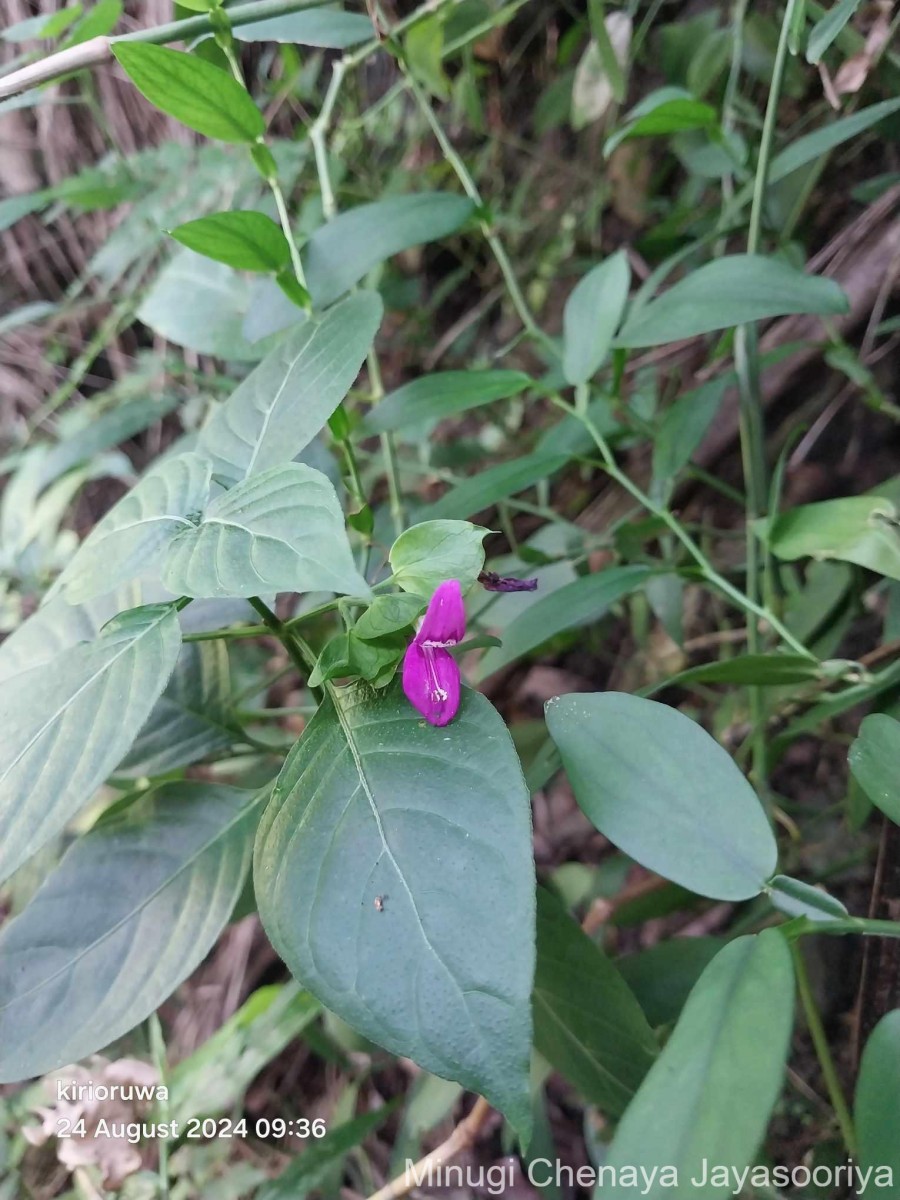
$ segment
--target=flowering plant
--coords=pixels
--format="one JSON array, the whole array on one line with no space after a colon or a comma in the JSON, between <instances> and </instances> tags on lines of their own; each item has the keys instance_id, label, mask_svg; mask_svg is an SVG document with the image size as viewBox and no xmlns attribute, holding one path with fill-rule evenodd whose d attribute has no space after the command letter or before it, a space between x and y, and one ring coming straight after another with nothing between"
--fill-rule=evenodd
<instances>
[{"instance_id":1,"label":"flowering plant","mask_svg":"<svg viewBox=\"0 0 900 1200\"><path fill-rule=\"evenodd\" d=\"M191 0L173 24L113 33L122 5L104 0L0 38L63 42L0 77L18 117L74 69L92 118L94 67L111 70L129 102L200 135L100 161L88 176L0 204L0 217L114 206L121 221L53 311L3 316L2 332L53 316L51 340L104 306L98 337L128 336L100 357L93 338L13 430L3 460L0 697L0 1084L45 1076L128 1037L166 1091L158 1192L168 1195L168 1146L191 1121L232 1120L260 1066L302 1036L317 1079L347 1073L341 1129L260 1200L316 1188L403 1098L393 1131L405 1151L471 1092L478 1097L446 1143L457 1154L490 1126L528 1163L572 1113L604 1195L621 1196L629 1171L653 1200L717 1164L703 1200L746 1186L765 1127L818 1130L826 1161L859 1151L862 1172L900 1160L893 1114L900 1110L900 1040L893 959L867 956L859 993L860 1064L854 1111L827 1038L806 964L823 937L898 938L889 866L900 853L900 732L896 707L900 550L897 479L872 479L862 494L791 506L790 465L859 393L885 446L897 408L848 343L855 319L837 275L853 260L852 297L873 287L864 350L898 332L876 264L897 255L857 251L859 230L881 229L891 204L880 194L826 275L800 269L803 205L840 143L897 118L896 97L817 124L812 98L839 37L853 51L852 1L824 14L789 0L776 22L738 2L726 29L713 11L671 23L651 4L631 42L634 8L492 0L428 0L394 20L389 3L343 8L313 0ZM228 1003L247 1003L177 1065L158 1012L241 920L275 982L257 986L245 952ZM800 446L765 442L765 366L781 364L800 338L839 378ZM503 191L509 105L489 91L522 57L494 45L543 40L531 72L555 74L536 106L515 101L545 193L530 212L531 174L494 209L487 192ZM788 1106L781 1105L797 993L817 1060ZM643 41L667 83L618 116ZM118 1164L70 1148L64 1158L116 1183L137 1155L119 1146ZM705 449L732 414L742 451L718 474ZM658 227L636 181L660 178L675 192ZM363 113L352 108L374 85L362 66L379 57L394 80ZM785 86L804 135L778 131ZM892 185L890 156L852 203ZM588 160L604 141L578 131L605 121L607 170ZM309 1124L279 1114L283 1138L318 1136ZM375 1195L396 1200L413 1186L405 1172ZM878 70L871 33L854 71ZM548 154L561 101L571 127ZM452 263L435 287L430 244ZM878 851L871 915L861 892ZM125 361L125 379L99 386Z\"/></svg>"}]
</instances>

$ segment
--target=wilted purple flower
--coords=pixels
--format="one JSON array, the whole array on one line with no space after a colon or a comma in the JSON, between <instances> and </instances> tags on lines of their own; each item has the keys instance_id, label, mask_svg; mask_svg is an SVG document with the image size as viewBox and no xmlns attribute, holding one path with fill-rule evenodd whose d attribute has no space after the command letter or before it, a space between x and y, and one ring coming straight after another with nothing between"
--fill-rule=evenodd
<instances>
[{"instance_id":1,"label":"wilted purple flower","mask_svg":"<svg viewBox=\"0 0 900 1200\"><path fill-rule=\"evenodd\" d=\"M522 579L501 576L495 572L484 570L478 575L478 580L486 590L497 592L525 592L535 591L538 586L538 578Z\"/></svg>"},{"instance_id":2,"label":"wilted purple flower","mask_svg":"<svg viewBox=\"0 0 900 1200\"><path fill-rule=\"evenodd\" d=\"M461 642L465 633L465 612L460 585L457 580L446 580L435 589L419 628L404 657L402 679L404 691L409 701L433 726L445 726L455 717L459 706L461 684L459 667L447 649Z\"/></svg>"}]
</instances>

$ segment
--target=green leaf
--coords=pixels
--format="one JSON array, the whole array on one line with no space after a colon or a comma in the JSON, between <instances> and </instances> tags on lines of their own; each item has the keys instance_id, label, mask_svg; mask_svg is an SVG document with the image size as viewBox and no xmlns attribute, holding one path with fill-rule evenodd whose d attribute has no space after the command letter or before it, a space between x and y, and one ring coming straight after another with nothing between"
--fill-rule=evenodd
<instances>
[{"instance_id":1,"label":"green leaf","mask_svg":"<svg viewBox=\"0 0 900 1200\"><path fill-rule=\"evenodd\" d=\"M621 12L605 14L605 5L601 2L589 5L589 24L592 37L596 42L605 73L614 98L617 103L622 103L625 97L626 81L623 67L627 61L631 35L631 19ZM624 39L620 32L620 26L626 22L627 35Z\"/></svg>"},{"instance_id":2,"label":"green leaf","mask_svg":"<svg viewBox=\"0 0 900 1200\"><path fill-rule=\"evenodd\" d=\"M282 229L270 218L256 211L232 211L213 214L180 225L170 231L172 237L193 251L237 269L252 271L277 271L290 262L290 249Z\"/></svg>"},{"instance_id":3,"label":"green leaf","mask_svg":"<svg viewBox=\"0 0 900 1200\"><path fill-rule=\"evenodd\" d=\"M330 1129L321 1139L311 1142L288 1166L279 1176L265 1184L256 1195L256 1200L304 1200L313 1191L319 1189L333 1167L341 1162L352 1149L364 1141L367 1136L383 1124L395 1106L389 1103L379 1109L363 1114Z\"/></svg>"},{"instance_id":4,"label":"green leaf","mask_svg":"<svg viewBox=\"0 0 900 1200\"><path fill-rule=\"evenodd\" d=\"M895 1186L895 1182L900 1176L900 1141L897 1137L896 1116L900 1102L900 1010L894 1010L883 1017L869 1036L862 1056L856 1090L854 1108L859 1160L864 1171L873 1170L876 1189Z\"/></svg>"},{"instance_id":5,"label":"green leaf","mask_svg":"<svg viewBox=\"0 0 900 1200\"><path fill-rule=\"evenodd\" d=\"M120 500L92 530L59 578L58 584L69 603L80 603L113 590L155 566L177 534L192 529L207 500L210 486L210 465L198 454L188 453L165 459L151 469L135 487Z\"/></svg>"},{"instance_id":6,"label":"green leaf","mask_svg":"<svg viewBox=\"0 0 900 1200\"><path fill-rule=\"evenodd\" d=\"M656 136L693 129L712 129L718 125L718 114L712 106L693 97L689 92L677 87L666 87L657 90L646 97L626 115L624 127L608 138L604 146L604 155L608 157L619 144L626 140L636 137Z\"/></svg>"},{"instance_id":7,"label":"green leaf","mask_svg":"<svg viewBox=\"0 0 900 1200\"><path fill-rule=\"evenodd\" d=\"M875 713L865 717L861 724L859 734L849 750L849 766L854 777L871 801L894 823L900 824L900 744L900 722L883 713Z\"/></svg>"},{"instance_id":8,"label":"green leaf","mask_svg":"<svg viewBox=\"0 0 900 1200\"><path fill-rule=\"evenodd\" d=\"M658 345L741 324L794 313L837 315L848 312L848 302L842 289L832 280L805 274L780 260L759 255L728 255L705 264L693 271L627 320L614 344L624 347L641 347Z\"/></svg>"},{"instance_id":9,"label":"green leaf","mask_svg":"<svg viewBox=\"0 0 900 1200\"><path fill-rule=\"evenodd\" d=\"M365 417L361 427L366 434L392 431L424 422L440 420L518 394L531 384L531 378L522 372L501 370L451 371L421 376L384 397Z\"/></svg>"},{"instance_id":10,"label":"green leaf","mask_svg":"<svg viewBox=\"0 0 900 1200\"><path fill-rule=\"evenodd\" d=\"M47 1072L100 1050L148 1017L202 961L224 926L240 894L251 856L253 826L260 807L245 790L199 783L170 784L103 819L73 845L24 910L0 934L0 1072L1 1082L14 1082Z\"/></svg>"},{"instance_id":11,"label":"green leaf","mask_svg":"<svg viewBox=\"0 0 900 1200\"><path fill-rule=\"evenodd\" d=\"M377 597L354 625L353 631L357 638L365 640L379 638L391 633L405 629L412 624L423 611L425 606L422 598L418 595L397 593Z\"/></svg>"},{"instance_id":12,"label":"green leaf","mask_svg":"<svg viewBox=\"0 0 900 1200\"><path fill-rule=\"evenodd\" d=\"M344 12L337 9L296 12L234 27L232 31L236 39L249 42L270 41L319 47L329 49L343 49L373 39L374 29L371 21L365 14Z\"/></svg>"},{"instance_id":13,"label":"green leaf","mask_svg":"<svg viewBox=\"0 0 900 1200\"><path fill-rule=\"evenodd\" d=\"M168 548L162 571L163 584L175 595L198 597L247 597L282 591L304 592L321 590L363 596L369 594L368 584L355 568L338 498L330 481L320 472L304 464L291 462L254 475L214 499L206 508L199 523L180 530Z\"/></svg>"},{"instance_id":14,"label":"green leaf","mask_svg":"<svg viewBox=\"0 0 900 1200\"><path fill-rule=\"evenodd\" d=\"M252 143L266 132L264 118L245 89L227 72L194 55L150 44L118 41L112 44L112 52L138 90L156 107L204 136L232 143Z\"/></svg>"},{"instance_id":15,"label":"green leaf","mask_svg":"<svg viewBox=\"0 0 900 1200\"><path fill-rule=\"evenodd\" d=\"M449 520L431 520L414 525L402 533L392 545L389 555L394 581L405 591L429 600L437 585L448 579L457 579L464 593L474 584L484 565L483 539L488 530L465 521Z\"/></svg>"},{"instance_id":16,"label":"green leaf","mask_svg":"<svg viewBox=\"0 0 900 1200\"><path fill-rule=\"evenodd\" d=\"M825 921L844 918L849 915L846 906L823 890L788 876L776 875L771 880L766 889L773 906L790 917L802 916L812 921Z\"/></svg>"},{"instance_id":17,"label":"green leaf","mask_svg":"<svg viewBox=\"0 0 900 1200\"><path fill-rule=\"evenodd\" d=\"M404 39L404 58L413 77L438 99L448 100L450 92L450 82L443 68L444 33L442 14L434 14L419 21L409 30Z\"/></svg>"},{"instance_id":18,"label":"green leaf","mask_svg":"<svg viewBox=\"0 0 900 1200\"><path fill-rule=\"evenodd\" d=\"M438 501L420 510L419 515L429 519L466 518L488 509L498 501L519 493L550 477L568 461L568 456L537 453L512 460L484 470L454 486Z\"/></svg>"},{"instance_id":19,"label":"green leaf","mask_svg":"<svg viewBox=\"0 0 900 1200\"><path fill-rule=\"evenodd\" d=\"M567 382L572 385L585 384L604 363L627 301L630 282L630 268L625 251L619 251L589 271L578 283L567 300L564 311L563 370Z\"/></svg>"},{"instance_id":20,"label":"green leaf","mask_svg":"<svg viewBox=\"0 0 900 1200\"><path fill-rule=\"evenodd\" d=\"M651 1026L657 1027L674 1023L678 1018L691 990L711 960L723 948L724 940L717 937L675 937L644 950L616 960L615 966L635 995Z\"/></svg>"},{"instance_id":21,"label":"green leaf","mask_svg":"<svg viewBox=\"0 0 900 1200\"><path fill-rule=\"evenodd\" d=\"M827 50L835 40L860 6L861 0L838 0L838 2L817 21L810 32L807 44L806 58L809 63L814 65L819 63Z\"/></svg>"},{"instance_id":22,"label":"green leaf","mask_svg":"<svg viewBox=\"0 0 900 1200\"><path fill-rule=\"evenodd\" d=\"M241 1007L192 1054L174 1066L167 1081L169 1086L169 1109L172 1119L180 1123L233 1110L257 1075L294 1039L298 1037L321 1014L321 1007L314 997L293 982L259 987Z\"/></svg>"},{"instance_id":23,"label":"green leaf","mask_svg":"<svg viewBox=\"0 0 900 1200\"><path fill-rule=\"evenodd\" d=\"M652 474L656 492L666 498L671 495L676 478L689 461L705 435L721 405L729 385L728 377L719 377L678 398L662 415L653 441Z\"/></svg>"},{"instance_id":24,"label":"green leaf","mask_svg":"<svg viewBox=\"0 0 900 1200\"><path fill-rule=\"evenodd\" d=\"M0 726L4 731L0 757L0 883L65 826L66 822L80 810L124 756L164 688L178 655L181 640L176 612L172 605L153 605L125 612L107 624L95 640L68 648L53 659L4 680L0 686Z\"/></svg>"},{"instance_id":25,"label":"green leaf","mask_svg":"<svg viewBox=\"0 0 900 1200\"><path fill-rule=\"evenodd\" d=\"M345 211L316 230L305 247L302 256L308 287L316 307L325 307L341 296L363 278L368 272L391 256L417 245L445 237L459 229L472 215L475 206L468 198L450 193L427 192L388 198Z\"/></svg>"},{"instance_id":26,"label":"green leaf","mask_svg":"<svg viewBox=\"0 0 900 1200\"><path fill-rule=\"evenodd\" d=\"M197 448L212 459L214 475L232 483L293 459L311 442L349 391L371 346L382 317L381 299L372 292L356 293L318 318L309 319L285 337L242 383L202 430Z\"/></svg>"},{"instance_id":27,"label":"green leaf","mask_svg":"<svg viewBox=\"0 0 900 1200\"><path fill-rule=\"evenodd\" d=\"M773 158L770 170L770 182L775 183L788 176L794 171L865 131L900 110L900 98L894 98L862 109L797 139Z\"/></svg>"},{"instance_id":28,"label":"green leaf","mask_svg":"<svg viewBox=\"0 0 900 1200\"><path fill-rule=\"evenodd\" d=\"M224 750L236 740L230 710L230 682L227 643L221 639L183 644L167 687L157 702L123 762L116 769L115 775L137 777L160 775L186 766Z\"/></svg>"},{"instance_id":29,"label":"green leaf","mask_svg":"<svg viewBox=\"0 0 900 1200\"><path fill-rule=\"evenodd\" d=\"M537 902L537 959L533 997L535 1049L587 1099L611 1116L621 1116L658 1053L657 1042L634 996L614 966L551 894L539 887Z\"/></svg>"},{"instance_id":30,"label":"green leaf","mask_svg":"<svg viewBox=\"0 0 900 1200\"><path fill-rule=\"evenodd\" d=\"M735 1194L734 1170L741 1174L752 1160L780 1091L793 1021L794 985L790 953L783 937L775 930L736 939L717 954L693 989L671 1038L644 1081L621 1122L603 1166L618 1180L626 1167L635 1167L638 1179L656 1170L652 1183L642 1192L648 1200L664 1200L689 1189L709 1200ZM604 1200L632 1200L634 1189L621 1183L601 1189ZM688 1188L692 1180L702 1180L708 1163L728 1169L726 1179L708 1177L705 1183Z\"/></svg>"},{"instance_id":31,"label":"green leaf","mask_svg":"<svg viewBox=\"0 0 900 1200\"><path fill-rule=\"evenodd\" d=\"M395 685L375 699L356 688L322 704L283 768L257 838L254 873L260 915L270 939L294 975L349 1025L395 1054L409 1056L426 1069L486 1095L527 1140L531 1111L528 1077L531 1036L530 1000L534 959L534 879L528 794L506 725L484 697L465 689L458 717L443 729L426 724Z\"/></svg>"},{"instance_id":32,"label":"green leaf","mask_svg":"<svg viewBox=\"0 0 900 1200\"><path fill-rule=\"evenodd\" d=\"M599 621L617 601L641 587L651 574L646 566L638 565L609 568L577 579L536 600L504 629L502 647L489 651L480 664L479 678L485 678L566 630Z\"/></svg>"},{"instance_id":33,"label":"green leaf","mask_svg":"<svg viewBox=\"0 0 900 1200\"><path fill-rule=\"evenodd\" d=\"M681 686L694 683L728 683L757 686L781 686L805 682L822 678L822 670L819 663L805 656L775 653L771 654L750 654L696 666L681 672L659 683L654 690L662 687Z\"/></svg>"},{"instance_id":34,"label":"green leaf","mask_svg":"<svg viewBox=\"0 0 900 1200\"><path fill-rule=\"evenodd\" d=\"M787 560L809 557L817 560L836 559L854 563L893 579L900 579L900 518L892 502L882 497L864 495L800 506L780 515L771 527L768 537L770 547L777 557Z\"/></svg>"},{"instance_id":35,"label":"green leaf","mask_svg":"<svg viewBox=\"0 0 900 1200\"><path fill-rule=\"evenodd\" d=\"M703 728L673 708L631 695L611 692L606 694L570 695L551 700L546 707L547 728L558 747L578 803L597 829L640 864L695 892L718 899L743 900L759 894L775 869L777 845L757 796L727 753Z\"/></svg>"},{"instance_id":36,"label":"green leaf","mask_svg":"<svg viewBox=\"0 0 900 1200\"><path fill-rule=\"evenodd\" d=\"M162 337L176 345L231 361L257 361L265 349L248 341L243 332L245 316L250 300L249 283L230 268L185 248L177 252L163 268L144 297L137 312L137 318Z\"/></svg>"}]
</instances>

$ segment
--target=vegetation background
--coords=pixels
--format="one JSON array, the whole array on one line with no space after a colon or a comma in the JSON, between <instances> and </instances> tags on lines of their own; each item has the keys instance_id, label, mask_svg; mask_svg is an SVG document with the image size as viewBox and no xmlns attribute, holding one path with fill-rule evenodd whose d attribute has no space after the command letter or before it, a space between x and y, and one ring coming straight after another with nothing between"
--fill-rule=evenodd
<instances>
[{"instance_id":1,"label":"vegetation background","mask_svg":"<svg viewBox=\"0 0 900 1200\"><path fill-rule=\"evenodd\" d=\"M393 476L376 437L363 444L351 483L387 544L399 490L413 513L469 486L450 513L486 526L489 569L538 577L537 598L609 566L678 558L672 532L603 469L588 438L559 408L546 346L560 337L572 288L591 267L623 250L636 289L676 254L681 264L747 250L748 210L761 144L788 156L771 175L756 243L841 285L846 312L776 316L759 328L765 503L758 515L870 492L900 505L897 282L900 277L900 71L892 3L794 1L789 40L781 5L638 0L619 6L568 0L452 0L408 25L402 64L388 47L352 36L341 48L239 39L235 52L274 137L295 231L308 238L328 207L312 158L324 146L338 208L429 189L473 196L475 216L387 254L376 278L386 306L371 393L390 393L425 374L500 367L530 380L478 405L459 402L395 429ZM571 613L468 662L471 676L507 720L532 785L537 872L621 969L653 1027L668 1033L700 972L726 941L772 921L771 900L707 900L628 859L590 823L546 748L543 704L562 693L650 692L699 720L740 762L773 812L786 872L821 887L859 917L899 919L900 835L848 771L847 752L864 713L900 711L900 557L895 538L875 561L846 548L831 517L796 556L766 550L766 602L820 661L843 663L832 676L747 664L747 618L690 566L578 616ZM98 520L153 461L202 423L210 401L226 396L255 360L245 322L265 307L212 270L165 275L177 247L164 232L201 214L254 203L260 182L244 154L206 140L146 102L114 61L0 103L0 430L6 486L0 514L0 630L18 629ZM459 1162L512 1165L514 1200L535 1200L508 1126L482 1101L367 1042L292 985L250 902L158 1014L92 1066L92 1078L172 1078L182 1112L255 1122L265 1136L105 1142L80 1155L25 1128L52 1127L44 1083L0 1086L0 1197L287 1197L367 1197L448 1138ZM729 580L747 576L747 468L733 333L716 325L612 357L590 397L592 418L613 445L620 470L676 518ZM790 1065L760 1155L768 1162L836 1163L854 1148L847 1109L867 1036L900 999L896 941L806 937ZM10 72L71 40L154 27L192 14L167 0L108 0L65 6L61 0L0 0L0 70ZM287 746L305 726L311 698L277 639L256 636L231 659L231 691L261 709L252 750ZM541 1061L532 1153L576 1165L601 1160L609 1119L578 1075ZM23 466L32 445L78 446L52 484L35 488ZM410 2L345 7L382 36L417 12ZM476 627L485 638L502 636L532 598L502 595ZM46 865L39 857L0 891L3 914L21 912ZM321 470L349 478L339 429L319 444ZM490 467L516 463L520 482L477 487ZM330 1141L279 1124L300 1117L327 1122ZM209 38L198 53L226 67L224 52ZM189 778L218 778L203 761L186 768ZM339 95L327 91L337 63L347 70ZM126 1106L115 1119L147 1118ZM544 1200L570 1195L549 1185Z\"/></svg>"}]
</instances>

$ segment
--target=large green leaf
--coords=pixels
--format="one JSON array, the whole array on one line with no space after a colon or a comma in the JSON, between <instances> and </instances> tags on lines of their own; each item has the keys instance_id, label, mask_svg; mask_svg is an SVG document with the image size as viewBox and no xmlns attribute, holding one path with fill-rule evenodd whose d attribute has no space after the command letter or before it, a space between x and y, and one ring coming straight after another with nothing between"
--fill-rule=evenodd
<instances>
[{"instance_id":1,"label":"large green leaf","mask_svg":"<svg viewBox=\"0 0 900 1200\"><path fill-rule=\"evenodd\" d=\"M483 539L488 530L465 521L449 520L434 520L413 525L402 533L394 542L388 555L394 580L404 591L428 599L439 584L448 579L456 579L464 592L473 586L484 565Z\"/></svg>"},{"instance_id":2,"label":"large green leaf","mask_svg":"<svg viewBox=\"0 0 900 1200\"><path fill-rule=\"evenodd\" d=\"M421 510L420 517L430 519L467 518L488 508L499 501L523 491L550 476L566 464L568 456L535 453L486 469L452 487L442 498Z\"/></svg>"},{"instance_id":3,"label":"large green leaf","mask_svg":"<svg viewBox=\"0 0 900 1200\"><path fill-rule=\"evenodd\" d=\"M578 803L595 826L615 844L647 868L698 893L720 899L746 899L759 893L773 872L777 856L776 842L757 796L728 754L702 727L672 707L631 695L612 693L563 696L549 701L545 710L548 729L558 747Z\"/></svg>"},{"instance_id":4,"label":"large green leaf","mask_svg":"<svg viewBox=\"0 0 900 1200\"><path fill-rule=\"evenodd\" d=\"M543 644L561 632L600 620L614 603L643 586L650 576L649 569L641 564L610 568L577 579L537 600L511 621L503 631L503 643L501 647L489 650L480 664L479 677L484 678Z\"/></svg>"},{"instance_id":5,"label":"large green leaf","mask_svg":"<svg viewBox=\"0 0 900 1200\"><path fill-rule=\"evenodd\" d=\"M177 615L172 605L153 605L125 612L106 625L95 640L68 648L49 661L6 679L0 686L0 726L4 731L0 748L0 882L61 829L89 799L124 756L164 688L178 656L181 641Z\"/></svg>"},{"instance_id":6,"label":"large green leaf","mask_svg":"<svg viewBox=\"0 0 900 1200\"><path fill-rule=\"evenodd\" d=\"M240 270L261 271L277 271L290 262L290 247L281 229L270 217L256 211L229 211L209 215L182 224L171 230L171 236L188 248L202 255Z\"/></svg>"},{"instance_id":7,"label":"large green leaf","mask_svg":"<svg viewBox=\"0 0 900 1200\"><path fill-rule=\"evenodd\" d=\"M68 648L94 639L105 624L120 612L139 605L144 601L139 587L131 585L116 592L111 592L83 605L70 605L62 594L49 599L0 644L0 683L51 660Z\"/></svg>"},{"instance_id":8,"label":"large green leaf","mask_svg":"<svg viewBox=\"0 0 900 1200\"><path fill-rule=\"evenodd\" d=\"M244 337L243 327L251 290L246 280L229 267L185 248L178 251L163 268L144 297L137 313L138 318L157 334L176 345L236 362L255 361L261 358L266 347L251 343Z\"/></svg>"},{"instance_id":9,"label":"large green leaf","mask_svg":"<svg viewBox=\"0 0 900 1200\"><path fill-rule=\"evenodd\" d=\"M251 856L254 821L261 806L248 791L199 783L171 784L104 818L75 843L22 912L0 933L0 1082L14 1082L47 1072L97 1051L124 1034L152 1013L203 959L227 921L241 891Z\"/></svg>"},{"instance_id":10,"label":"large green leaf","mask_svg":"<svg viewBox=\"0 0 900 1200\"><path fill-rule=\"evenodd\" d=\"M769 542L775 555L786 560L808 557L816 559L836 559L855 563L893 579L900 579L900 517L891 501L882 497L865 495L824 501L798 507L780 515L773 524L769 533Z\"/></svg>"},{"instance_id":11,"label":"large green leaf","mask_svg":"<svg viewBox=\"0 0 900 1200\"><path fill-rule=\"evenodd\" d=\"M341 296L375 267L393 255L417 245L445 237L459 229L471 216L475 205L468 198L451 193L428 192L389 198L349 209L316 230L305 247L302 255L308 287L316 307L325 307Z\"/></svg>"},{"instance_id":12,"label":"large green leaf","mask_svg":"<svg viewBox=\"0 0 900 1200\"><path fill-rule=\"evenodd\" d=\"M150 44L118 41L112 44L113 54L137 88L153 105L194 130L208 137L235 143L252 143L265 133L265 121L247 91L227 72L197 56Z\"/></svg>"},{"instance_id":13,"label":"large green leaf","mask_svg":"<svg viewBox=\"0 0 900 1200\"><path fill-rule=\"evenodd\" d=\"M563 370L568 383L574 385L586 383L603 364L620 321L627 301L630 282L630 269L625 251L619 251L587 273L578 283L567 300L564 311Z\"/></svg>"},{"instance_id":14,"label":"large green leaf","mask_svg":"<svg viewBox=\"0 0 900 1200\"><path fill-rule=\"evenodd\" d=\"M864 1171L872 1168L878 1192L884 1182L895 1185L900 1176L900 1140L897 1135L897 1113L900 1102L900 1010L894 1010L883 1017L869 1036L861 1061L855 1097L854 1112L858 1142L859 1161ZM888 1170L893 1178L887 1180Z\"/></svg>"},{"instance_id":15,"label":"large green leaf","mask_svg":"<svg viewBox=\"0 0 900 1200\"><path fill-rule=\"evenodd\" d=\"M254 872L259 911L268 935L294 975L351 1026L397 1055L409 1056L428 1070L485 1094L525 1136L531 1119L528 1073L531 1032L530 1002L534 961L534 879L528 794L507 729L486 698L465 690L459 713L451 725L436 729L422 720L396 684L376 698L357 688L322 704L283 769L257 835Z\"/></svg>"},{"instance_id":16,"label":"large green leaf","mask_svg":"<svg viewBox=\"0 0 900 1200\"><path fill-rule=\"evenodd\" d=\"M619 1126L604 1165L615 1183L598 1187L597 1200L633 1200L634 1188L627 1185L626 1168L632 1168L640 1179L654 1179L641 1193L650 1200L669 1200L673 1195L694 1194L708 1200L718 1200L742 1190L732 1172L744 1173L756 1151L781 1088L793 1017L793 973L789 950L781 934L774 930L734 940L715 957L694 987L669 1042L643 1082ZM724 1179L704 1178L708 1163L724 1169Z\"/></svg>"},{"instance_id":17,"label":"large green leaf","mask_svg":"<svg viewBox=\"0 0 900 1200\"><path fill-rule=\"evenodd\" d=\"M675 1023L690 993L704 969L725 944L722 938L707 936L681 936L660 942L649 948L616 960L616 967L636 997L651 1026L655 1027Z\"/></svg>"},{"instance_id":18,"label":"large green leaf","mask_svg":"<svg viewBox=\"0 0 900 1200\"><path fill-rule=\"evenodd\" d=\"M895 823L900 824L900 722L884 713L875 713L866 717L861 724L859 734L849 752L849 765L854 777L871 801Z\"/></svg>"},{"instance_id":19,"label":"large green leaf","mask_svg":"<svg viewBox=\"0 0 900 1200\"><path fill-rule=\"evenodd\" d=\"M193 763L225 749L236 740L230 714L230 681L227 643L221 640L184 643L168 683L123 762L116 767L116 775L141 776L161 775Z\"/></svg>"},{"instance_id":20,"label":"large green leaf","mask_svg":"<svg viewBox=\"0 0 900 1200\"><path fill-rule=\"evenodd\" d=\"M232 483L292 459L309 444L350 389L369 350L381 320L382 306L378 294L360 291L318 318L309 319L285 337L238 387L201 433L198 449L212 458L214 474Z\"/></svg>"},{"instance_id":21,"label":"large green leaf","mask_svg":"<svg viewBox=\"0 0 900 1200\"><path fill-rule=\"evenodd\" d=\"M450 371L421 376L384 397L365 417L362 429L369 434L390 431L425 422L437 420L516 395L531 384L531 378L522 372L506 370L484 370L480 371Z\"/></svg>"},{"instance_id":22,"label":"large green leaf","mask_svg":"<svg viewBox=\"0 0 900 1200\"><path fill-rule=\"evenodd\" d=\"M281 43L298 44L334 49L343 49L373 38L374 28L371 20L362 13L350 13L330 8L326 10L301 11L237 26L233 30L234 38L244 41L273 41Z\"/></svg>"},{"instance_id":23,"label":"large green leaf","mask_svg":"<svg viewBox=\"0 0 900 1200\"><path fill-rule=\"evenodd\" d=\"M848 311L848 302L842 289L832 280L805 274L779 259L756 255L729 255L699 267L628 319L616 339L615 345L626 347L646 347L689 338L705 333L759 320L796 313L838 315Z\"/></svg>"},{"instance_id":24,"label":"large green leaf","mask_svg":"<svg viewBox=\"0 0 900 1200\"><path fill-rule=\"evenodd\" d=\"M576 1086L585 1099L613 1117L622 1113L656 1057L658 1045L634 995L602 951L580 928L556 898L539 887L537 905L537 959L533 997L534 1039L536 1049L550 1064Z\"/></svg>"},{"instance_id":25,"label":"large green leaf","mask_svg":"<svg viewBox=\"0 0 900 1200\"><path fill-rule=\"evenodd\" d=\"M77 604L106 593L139 576L155 565L178 533L191 529L207 501L210 485L210 465L205 459L193 452L165 459L149 471L130 492L119 501L93 529L60 577L58 583L70 603Z\"/></svg>"},{"instance_id":26,"label":"large green leaf","mask_svg":"<svg viewBox=\"0 0 900 1200\"><path fill-rule=\"evenodd\" d=\"M179 532L170 544L162 570L163 583L173 594L197 597L254 596L280 591L306 592L319 590L366 596L370 588L355 567L345 530L343 514L333 486L322 473L301 463L289 462L250 477L209 503L199 523Z\"/></svg>"}]
</instances>

